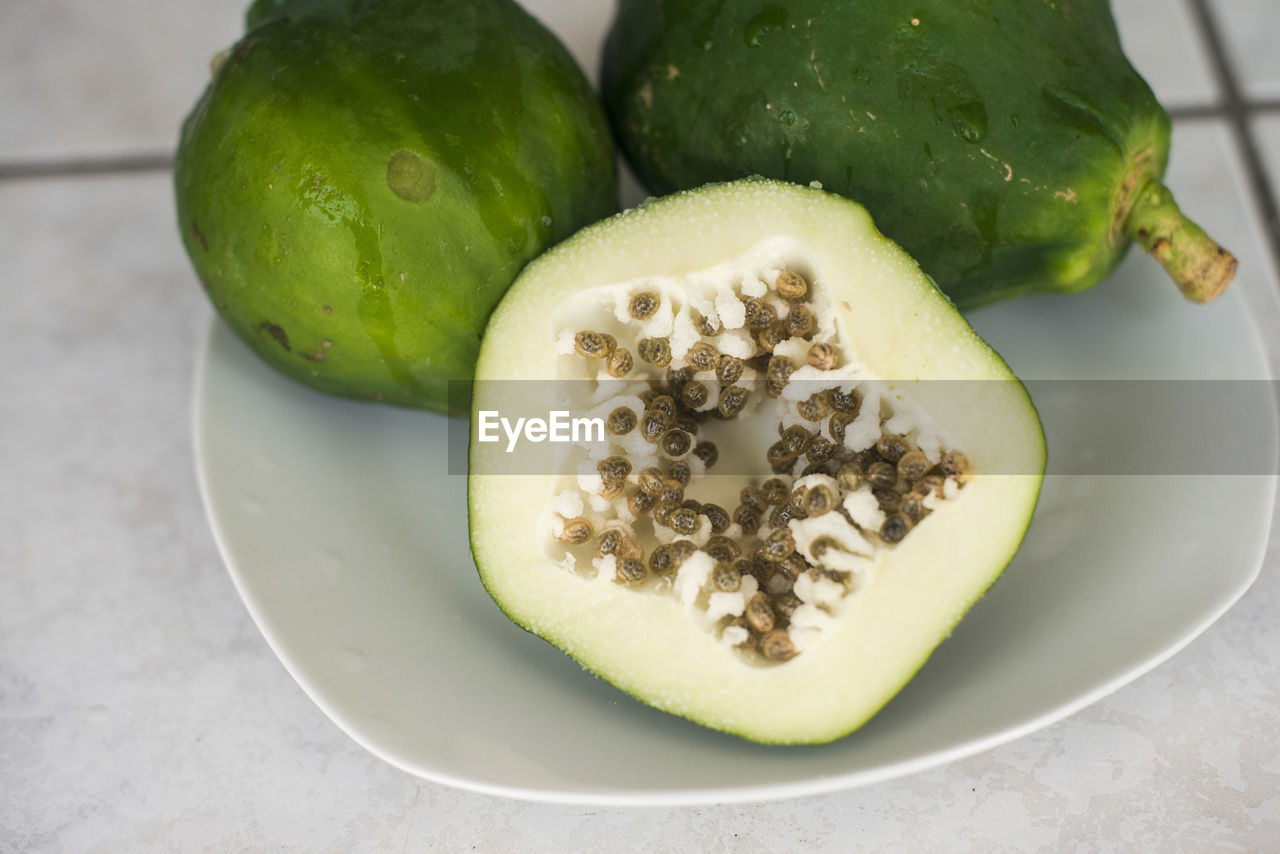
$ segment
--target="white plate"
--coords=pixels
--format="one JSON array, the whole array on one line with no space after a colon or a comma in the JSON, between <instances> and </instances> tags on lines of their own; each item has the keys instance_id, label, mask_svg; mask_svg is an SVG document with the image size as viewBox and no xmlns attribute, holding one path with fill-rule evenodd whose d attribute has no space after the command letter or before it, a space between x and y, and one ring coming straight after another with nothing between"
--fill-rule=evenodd
<instances>
[{"instance_id":1,"label":"white plate","mask_svg":"<svg viewBox=\"0 0 1280 854\"><path fill-rule=\"evenodd\" d=\"M1193 639L1241 595L1257 575L1265 545L1275 484L1273 475L1049 476L1028 538L1011 567L910 684L877 718L851 737L823 747L781 748L754 745L651 710L586 673L552 647L508 622L484 592L468 551L464 476L448 474L446 418L323 397L275 374L215 321L196 383L194 418L198 470L216 538L238 589L265 637L301 686L335 722L369 750L413 774L480 791L553 801L644 804L755 800L828 791L901 775L993 746L1055 721L1137 677ZM1230 294L1206 309L1183 305L1153 263L1135 255L1106 286L1072 297L1029 298L978 312L974 324L1025 378L1266 378L1268 369L1241 300ZM1149 437L1089 405L1087 391L1040 401L1053 467L1062 472L1097 439L1113 449L1142 445ZM1231 432L1264 473L1275 472L1278 432L1269 387L1257 382L1234 421L1257 428Z\"/></svg>"},{"instance_id":2,"label":"white plate","mask_svg":"<svg viewBox=\"0 0 1280 854\"><path fill-rule=\"evenodd\" d=\"M300 685L334 721L367 749L413 774L474 790L541 800L623 804L696 803L767 799L830 791L905 774L994 746L1061 718L1137 677L1188 643L1238 598L1255 578L1265 549L1275 484L1278 433L1268 386L1255 383L1228 423L1234 445L1257 461L1257 475L1049 476L1029 537L1011 567L905 690L862 730L835 744L805 748L760 747L651 710L586 673L561 653L507 621L483 591L468 551L464 476L448 474L445 418L322 397L276 375L215 322L197 378L194 407L196 457L204 499L231 576L263 634ZM970 320L1021 376L1029 378L1266 379L1267 363L1238 291L1203 309L1183 304L1153 262L1135 255L1103 287L1072 297L1032 297L977 312ZM1055 471L1073 471L1098 446L1110 452L1149 446L1153 428L1102 410L1083 385L1063 386L1039 401ZM608 3L583 16L580 5L547 1L544 16L590 69Z\"/></svg>"}]
</instances>

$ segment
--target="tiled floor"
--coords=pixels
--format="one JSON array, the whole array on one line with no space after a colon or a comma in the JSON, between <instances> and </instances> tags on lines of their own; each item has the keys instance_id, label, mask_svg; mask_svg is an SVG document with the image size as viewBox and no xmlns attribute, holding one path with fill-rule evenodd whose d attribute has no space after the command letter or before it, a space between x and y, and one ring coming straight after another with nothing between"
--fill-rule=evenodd
<instances>
[{"instance_id":1,"label":"tiled floor","mask_svg":"<svg viewBox=\"0 0 1280 854\"><path fill-rule=\"evenodd\" d=\"M0 6L0 298L0 690L0 850L460 850L610 850L620 838L654 850L733 848L732 838L755 850L848 850L849 839L884 848L1003 850L1273 850L1280 835L1276 700L1280 553L1273 544L1259 582L1223 620L1179 656L1118 693L1054 727L982 755L884 785L762 808L625 811L546 807L477 796L418 781L369 756L333 727L280 668L227 581L200 507L190 457L187 411L196 349L210 315L175 236L168 170L179 123L207 79L209 58L233 42L241 27L243 0L5 0ZM1115 11L1127 51L1176 118L1170 182L1196 218L1240 255L1242 297L1266 329L1276 332L1280 226L1273 218L1280 178L1280 4L1275 0L1115 0ZM593 43L608 14L603 2L554 19L571 44ZM1280 342L1271 341L1271 368L1280 376ZM1238 703L1214 702L1224 684ZM598 57L585 50L577 58L592 70Z\"/></svg>"}]
</instances>

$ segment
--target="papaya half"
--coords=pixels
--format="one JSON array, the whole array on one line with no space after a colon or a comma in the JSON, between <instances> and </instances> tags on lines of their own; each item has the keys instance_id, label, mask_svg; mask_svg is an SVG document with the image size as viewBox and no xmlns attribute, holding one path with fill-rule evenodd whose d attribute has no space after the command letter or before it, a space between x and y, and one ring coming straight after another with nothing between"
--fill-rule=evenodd
<instances>
[{"instance_id":1,"label":"papaya half","mask_svg":"<svg viewBox=\"0 0 1280 854\"><path fill-rule=\"evenodd\" d=\"M1162 180L1169 152L1170 120L1149 87L1125 57L1107 1L923 0L907 4L869 0L734 0L621 0L603 55L603 93L616 136L640 179L656 194L754 174L801 183L813 182L864 204L884 233L908 251L962 309L1037 291L1074 292L1091 286L1111 272L1134 240L1159 261L1188 300L1205 303L1220 294L1234 275L1236 260L1182 214Z\"/></svg>"}]
</instances>

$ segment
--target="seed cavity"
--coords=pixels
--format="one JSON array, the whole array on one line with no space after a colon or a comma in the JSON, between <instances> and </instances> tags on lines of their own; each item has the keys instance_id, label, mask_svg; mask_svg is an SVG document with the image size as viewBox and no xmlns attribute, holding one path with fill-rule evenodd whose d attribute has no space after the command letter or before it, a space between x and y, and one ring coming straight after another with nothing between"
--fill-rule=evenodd
<instances>
[{"instance_id":1,"label":"seed cavity","mask_svg":"<svg viewBox=\"0 0 1280 854\"><path fill-rule=\"evenodd\" d=\"M572 334L574 354L618 381L615 402L605 407L605 458L590 452L598 479L578 477L574 501L560 493L547 507L557 518L546 548L564 567L587 577L597 573L639 595L674 596L686 607L713 615L707 628L732 654L755 666L781 666L809 649L862 586L873 582L879 553L896 547L944 506L971 477L972 465L966 455L902 416L866 368L823 320L828 309L824 293L797 271L786 270L772 278L763 271L728 302L723 293L683 303L678 290L643 289L626 297L626 311L595 317L573 308L577 320L558 335ZM766 422L776 442L737 441L735 430L759 430ZM722 453L738 467L747 448L757 471L723 470Z\"/></svg>"}]
</instances>

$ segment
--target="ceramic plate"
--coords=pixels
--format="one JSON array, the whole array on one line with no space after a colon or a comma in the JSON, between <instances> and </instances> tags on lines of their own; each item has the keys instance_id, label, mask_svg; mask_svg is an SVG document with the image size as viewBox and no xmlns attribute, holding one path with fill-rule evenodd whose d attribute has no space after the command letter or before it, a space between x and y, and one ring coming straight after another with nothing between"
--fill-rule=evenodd
<instances>
[{"instance_id":1,"label":"ceramic plate","mask_svg":"<svg viewBox=\"0 0 1280 854\"><path fill-rule=\"evenodd\" d=\"M464 476L449 473L446 419L435 415L329 399L276 375L215 321L197 380L194 417L197 462L208 513L231 576L266 638L301 686L336 723L372 752L416 775L468 788L535 799L609 803L681 803L763 799L826 791L893 777L987 748L1055 721L1140 675L1190 641L1242 594L1257 574L1267 536L1275 480L1269 474L1055 474L1047 478L1033 526L1016 559L907 688L861 731L831 746L796 748L760 747L651 710L585 672L558 651L506 621L482 588L468 550ZM1266 367L1241 302L1229 295L1205 310L1182 306L1146 259L1134 257L1105 288L1068 298L1032 298L978 312L974 324L1022 375L1043 380L1109 377L1150 378L1265 377ZM1091 405L1089 383L1032 382L1049 440L1052 471L1086 470L1088 448L1140 449L1150 441L1149 428ZM1275 471L1277 426L1267 383L1244 383L1236 444L1261 472Z\"/></svg>"},{"instance_id":2,"label":"ceramic plate","mask_svg":"<svg viewBox=\"0 0 1280 854\"><path fill-rule=\"evenodd\" d=\"M1183 385L1135 418L1113 409L1091 384L1056 380L1266 380L1268 367L1239 291L1204 309L1183 304L1153 262L1133 255L1106 285L1073 297L1032 297L976 312L970 320L1031 385L1049 439L1051 467L1033 525L1015 561L910 684L867 726L844 740L821 747L787 748L757 746L654 711L586 673L556 650L508 622L485 594L468 551L464 476L448 473L447 421L440 416L325 398L276 375L215 321L194 389L194 428L198 471L212 526L233 580L263 634L300 685L335 722L369 750L412 774L484 792L551 801L642 804L759 800L829 791L906 774L990 747L1058 720L1149 670L1199 634L1246 590L1259 569L1271 515L1278 432L1270 387L1263 381L1232 386L1233 411L1222 419L1245 466L1187 467L1184 449L1153 444L1154 437L1178 437L1188 413L1205 409ZM587 67L592 67L603 13L575 16L570 4L546 3L542 11ZM1112 474L1096 461L1140 455L1139 474Z\"/></svg>"}]
</instances>

